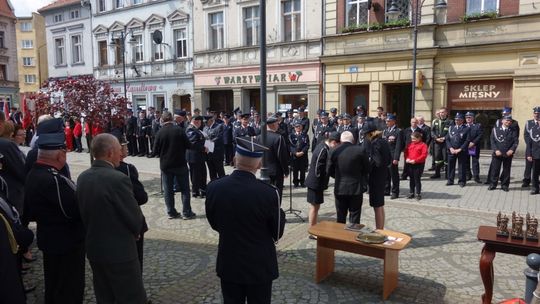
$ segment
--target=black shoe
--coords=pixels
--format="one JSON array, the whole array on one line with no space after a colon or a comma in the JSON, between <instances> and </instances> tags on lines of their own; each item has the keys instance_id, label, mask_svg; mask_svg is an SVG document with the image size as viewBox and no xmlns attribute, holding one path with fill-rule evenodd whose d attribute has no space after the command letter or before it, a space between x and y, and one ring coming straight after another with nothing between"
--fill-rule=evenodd
<instances>
[{"instance_id":1,"label":"black shoe","mask_svg":"<svg viewBox=\"0 0 540 304\"><path fill-rule=\"evenodd\" d=\"M407 198L408 199L412 199L416 196L412 193L408 195Z\"/></svg>"},{"instance_id":2,"label":"black shoe","mask_svg":"<svg viewBox=\"0 0 540 304\"><path fill-rule=\"evenodd\" d=\"M421 198L421 194L417 194L416 196L416 200L419 201L420 201L422 197Z\"/></svg>"},{"instance_id":3,"label":"black shoe","mask_svg":"<svg viewBox=\"0 0 540 304\"><path fill-rule=\"evenodd\" d=\"M488 187L488 191L489 189L490 191L496 189L496 186L495 185L491 185Z\"/></svg>"},{"instance_id":4,"label":"black shoe","mask_svg":"<svg viewBox=\"0 0 540 304\"><path fill-rule=\"evenodd\" d=\"M501 189L505 192L509 192L509 188L507 187L502 187Z\"/></svg>"},{"instance_id":5,"label":"black shoe","mask_svg":"<svg viewBox=\"0 0 540 304\"><path fill-rule=\"evenodd\" d=\"M539 194L539 190L537 190L533 189L530 193L532 195L534 195Z\"/></svg>"},{"instance_id":6,"label":"black shoe","mask_svg":"<svg viewBox=\"0 0 540 304\"><path fill-rule=\"evenodd\" d=\"M448 181L446 184L446 186L449 186L454 185L454 182Z\"/></svg>"},{"instance_id":7,"label":"black shoe","mask_svg":"<svg viewBox=\"0 0 540 304\"><path fill-rule=\"evenodd\" d=\"M407 180L407 176L402 176L401 175L400 180Z\"/></svg>"},{"instance_id":8,"label":"black shoe","mask_svg":"<svg viewBox=\"0 0 540 304\"><path fill-rule=\"evenodd\" d=\"M459 185L461 188L465 187L465 183L459 183Z\"/></svg>"},{"instance_id":9,"label":"black shoe","mask_svg":"<svg viewBox=\"0 0 540 304\"><path fill-rule=\"evenodd\" d=\"M196 218L196 214L193 212L192 212L188 215L184 215L183 218L185 220L189 220L194 219Z\"/></svg>"},{"instance_id":10,"label":"black shoe","mask_svg":"<svg viewBox=\"0 0 540 304\"><path fill-rule=\"evenodd\" d=\"M305 184L301 183L300 186L302 188L306 188Z\"/></svg>"},{"instance_id":11,"label":"black shoe","mask_svg":"<svg viewBox=\"0 0 540 304\"><path fill-rule=\"evenodd\" d=\"M489 185L491 182L488 180L487 180L483 183Z\"/></svg>"},{"instance_id":12,"label":"black shoe","mask_svg":"<svg viewBox=\"0 0 540 304\"><path fill-rule=\"evenodd\" d=\"M168 215L168 219L175 219L180 217L181 215L180 213L176 213L174 214L170 214Z\"/></svg>"},{"instance_id":13,"label":"black shoe","mask_svg":"<svg viewBox=\"0 0 540 304\"><path fill-rule=\"evenodd\" d=\"M390 199L391 199L394 200L392 199L397 199L399 195L396 193L392 193Z\"/></svg>"},{"instance_id":14,"label":"black shoe","mask_svg":"<svg viewBox=\"0 0 540 304\"><path fill-rule=\"evenodd\" d=\"M477 183L480 184L482 184L482 182L479 177L477 177L473 180Z\"/></svg>"},{"instance_id":15,"label":"black shoe","mask_svg":"<svg viewBox=\"0 0 540 304\"><path fill-rule=\"evenodd\" d=\"M467 176L466 180L468 181L472 179L472 176Z\"/></svg>"},{"instance_id":16,"label":"black shoe","mask_svg":"<svg viewBox=\"0 0 540 304\"><path fill-rule=\"evenodd\" d=\"M432 176L431 175L430 179L436 179L441 178L441 175L440 174L436 174Z\"/></svg>"},{"instance_id":17,"label":"black shoe","mask_svg":"<svg viewBox=\"0 0 540 304\"><path fill-rule=\"evenodd\" d=\"M384 196L389 196L390 194L390 192L386 192L385 191Z\"/></svg>"},{"instance_id":18,"label":"black shoe","mask_svg":"<svg viewBox=\"0 0 540 304\"><path fill-rule=\"evenodd\" d=\"M192 193L192 197L197 198L201 195L198 193Z\"/></svg>"},{"instance_id":19,"label":"black shoe","mask_svg":"<svg viewBox=\"0 0 540 304\"><path fill-rule=\"evenodd\" d=\"M144 154L139 154L136 156L140 157L144 157L146 155Z\"/></svg>"},{"instance_id":20,"label":"black shoe","mask_svg":"<svg viewBox=\"0 0 540 304\"><path fill-rule=\"evenodd\" d=\"M434 167L432 167L427 170L428 171L434 171L437 169Z\"/></svg>"},{"instance_id":21,"label":"black shoe","mask_svg":"<svg viewBox=\"0 0 540 304\"><path fill-rule=\"evenodd\" d=\"M522 188L526 188L530 186L530 182L528 182L524 181L521 186Z\"/></svg>"}]
</instances>

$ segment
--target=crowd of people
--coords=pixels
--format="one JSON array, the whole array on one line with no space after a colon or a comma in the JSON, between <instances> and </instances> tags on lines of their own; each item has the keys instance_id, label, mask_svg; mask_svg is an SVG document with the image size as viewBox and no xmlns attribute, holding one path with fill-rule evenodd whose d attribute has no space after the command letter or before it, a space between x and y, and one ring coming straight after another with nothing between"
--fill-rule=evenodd
<instances>
[{"instance_id":1,"label":"crowd of people","mask_svg":"<svg viewBox=\"0 0 540 304\"><path fill-rule=\"evenodd\" d=\"M290 174L293 188L307 188L306 200L310 204L309 224L314 226L330 180L334 178L334 195L338 223L360 224L364 192L368 192L369 204L374 208L376 229L384 229L384 207L386 195L395 200L400 194L400 181L409 179L408 199L422 200L422 180L428 155L432 154L431 179L445 179L448 187L455 183L457 166L457 184L464 188L469 180L481 183L479 167L480 147L485 127L475 121L475 112L458 113L450 120L447 108L440 108L429 127L420 115L410 119L410 126L402 129L397 126L397 117L378 107L376 117L368 117L365 108L358 106L353 116L346 113L338 115L337 109L319 110L311 122L303 107L283 113L268 113L265 126L255 108L244 114L239 108L230 113L207 110L203 116L197 108L193 114L186 111L130 110L128 117L113 124L109 130L91 129L76 119L63 119L45 115L38 119L35 133L29 140L14 115L0 114L0 191L0 251L3 270L0 286L10 286L9 303L24 303L25 292L32 291L32 286L22 286L25 263L35 261L29 250L35 235L28 227L30 222L37 222L37 246L43 253L45 284L45 303L80 303L83 299L86 255L92 269L97 302L148 303L142 282L143 240L148 227L140 208L149 199L135 167L123 161L126 156L159 157L165 209L169 219L181 218L188 220L197 218L191 207L191 198L206 199L206 215L213 229L220 233L217 271L222 281L223 297L233 302L240 297L251 297L244 287L257 281L261 284L251 298L264 293L263 302L267 302L272 281L278 276L274 255L252 262L250 257L260 255L248 240L257 234L240 236L231 234L231 227L253 232L258 223L268 221L260 232L261 246L269 246L283 235L284 214L280 207L285 180ZM504 107L500 118L491 129L492 160L487 177L488 190L495 190L499 184L503 191L509 191L511 165L520 137L519 123L511 118L511 108ZM526 122L523 137L525 144L526 167L522 187L532 184L531 194L539 194L540 156L540 107L534 107L532 119ZM81 139L84 132L95 159L90 168L81 174L75 184L65 158L68 151L82 152ZM254 179L264 153L265 167L271 187ZM260 278L250 266L271 263L271 274ZM262 217L249 223L249 216L222 216L238 208ZM240 194L260 201L262 205L238 207L243 203L236 199ZM175 204L175 192L181 192L182 209L177 211ZM244 266L234 270L226 266L239 258ZM236 166L233 174L226 176L224 166ZM18 148L26 143L32 148L26 155ZM267 130L266 142L262 142L261 130L264 126Z\"/></svg>"}]
</instances>

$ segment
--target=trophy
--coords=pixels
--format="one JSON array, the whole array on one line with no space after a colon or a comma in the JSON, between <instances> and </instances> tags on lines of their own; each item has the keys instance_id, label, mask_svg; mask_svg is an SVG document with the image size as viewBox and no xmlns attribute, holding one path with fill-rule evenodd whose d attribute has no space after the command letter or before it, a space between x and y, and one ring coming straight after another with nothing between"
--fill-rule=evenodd
<instances>
[{"instance_id":1,"label":"trophy","mask_svg":"<svg viewBox=\"0 0 540 304\"><path fill-rule=\"evenodd\" d=\"M502 216L500 210L497 216L497 228L496 235L499 237L507 237L509 236L508 227L507 228L509 219L506 215Z\"/></svg>"},{"instance_id":2,"label":"trophy","mask_svg":"<svg viewBox=\"0 0 540 304\"><path fill-rule=\"evenodd\" d=\"M516 216L515 210L512 214L512 225L511 238L514 239L523 239L523 217L519 215Z\"/></svg>"},{"instance_id":3,"label":"trophy","mask_svg":"<svg viewBox=\"0 0 540 304\"><path fill-rule=\"evenodd\" d=\"M538 219L537 219L533 216L532 218L529 213L527 213L526 218L526 239L527 241L531 241L538 242L538 230L537 232L538 224Z\"/></svg>"}]
</instances>

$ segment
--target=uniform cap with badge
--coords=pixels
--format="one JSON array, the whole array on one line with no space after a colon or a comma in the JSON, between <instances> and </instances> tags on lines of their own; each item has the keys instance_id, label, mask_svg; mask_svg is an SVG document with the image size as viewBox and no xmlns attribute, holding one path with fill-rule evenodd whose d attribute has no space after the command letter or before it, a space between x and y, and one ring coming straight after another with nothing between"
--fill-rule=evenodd
<instances>
[{"instance_id":1,"label":"uniform cap with badge","mask_svg":"<svg viewBox=\"0 0 540 304\"><path fill-rule=\"evenodd\" d=\"M475 115L473 112L469 111L467 113L466 111L465 117L474 117Z\"/></svg>"},{"instance_id":2,"label":"uniform cap with badge","mask_svg":"<svg viewBox=\"0 0 540 304\"><path fill-rule=\"evenodd\" d=\"M463 120L464 118L463 114L459 112L457 114L456 112L455 119L459 119Z\"/></svg>"},{"instance_id":3,"label":"uniform cap with badge","mask_svg":"<svg viewBox=\"0 0 540 304\"><path fill-rule=\"evenodd\" d=\"M37 127L37 133L39 136L36 143L39 149L50 150L57 150L66 148L65 142L64 123L61 118L56 118L41 122Z\"/></svg>"},{"instance_id":4,"label":"uniform cap with badge","mask_svg":"<svg viewBox=\"0 0 540 304\"><path fill-rule=\"evenodd\" d=\"M270 116L269 118L268 116L266 123L268 124L272 124L278 122L278 119L274 116Z\"/></svg>"},{"instance_id":5,"label":"uniform cap with badge","mask_svg":"<svg viewBox=\"0 0 540 304\"><path fill-rule=\"evenodd\" d=\"M393 114L388 114L386 120L387 121L391 120L394 121L396 120L396 116Z\"/></svg>"},{"instance_id":6,"label":"uniform cap with badge","mask_svg":"<svg viewBox=\"0 0 540 304\"><path fill-rule=\"evenodd\" d=\"M512 111L512 107L504 107L502 110L503 115L505 113L511 113Z\"/></svg>"},{"instance_id":7,"label":"uniform cap with badge","mask_svg":"<svg viewBox=\"0 0 540 304\"><path fill-rule=\"evenodd\" d=\"M540 106L537 106L533 108L534 113L540 113Z\"/></svg>"},{"instance_id":8,"label":"uniform cap with badge","mask_svg":"<svg viewBox=\"0 0 540 304\"><path fill-rule=\"evenodd\" d=\"M262 158L265 151L269 150L269 148L261 144L259 140L255 137L236 137L236 152L244 156L254 158Z\"/></svg>"}]
</instances>

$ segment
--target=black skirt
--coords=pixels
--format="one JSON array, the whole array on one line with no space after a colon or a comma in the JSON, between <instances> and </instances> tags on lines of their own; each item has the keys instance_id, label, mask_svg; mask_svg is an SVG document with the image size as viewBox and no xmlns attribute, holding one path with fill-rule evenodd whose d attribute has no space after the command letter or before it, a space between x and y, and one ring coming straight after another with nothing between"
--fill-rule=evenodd
<instances>
[{"instance_id":1,"label":"black skirt","mask_svg":"<svg viewBox=\"0 0 540 304\"><path fill-rule=\"evenodd\" d=\"M320 204L324 203L324 190L316 190L309 188L307 188L307 202L311 204Z\"/></svg>"}]
</instances>

